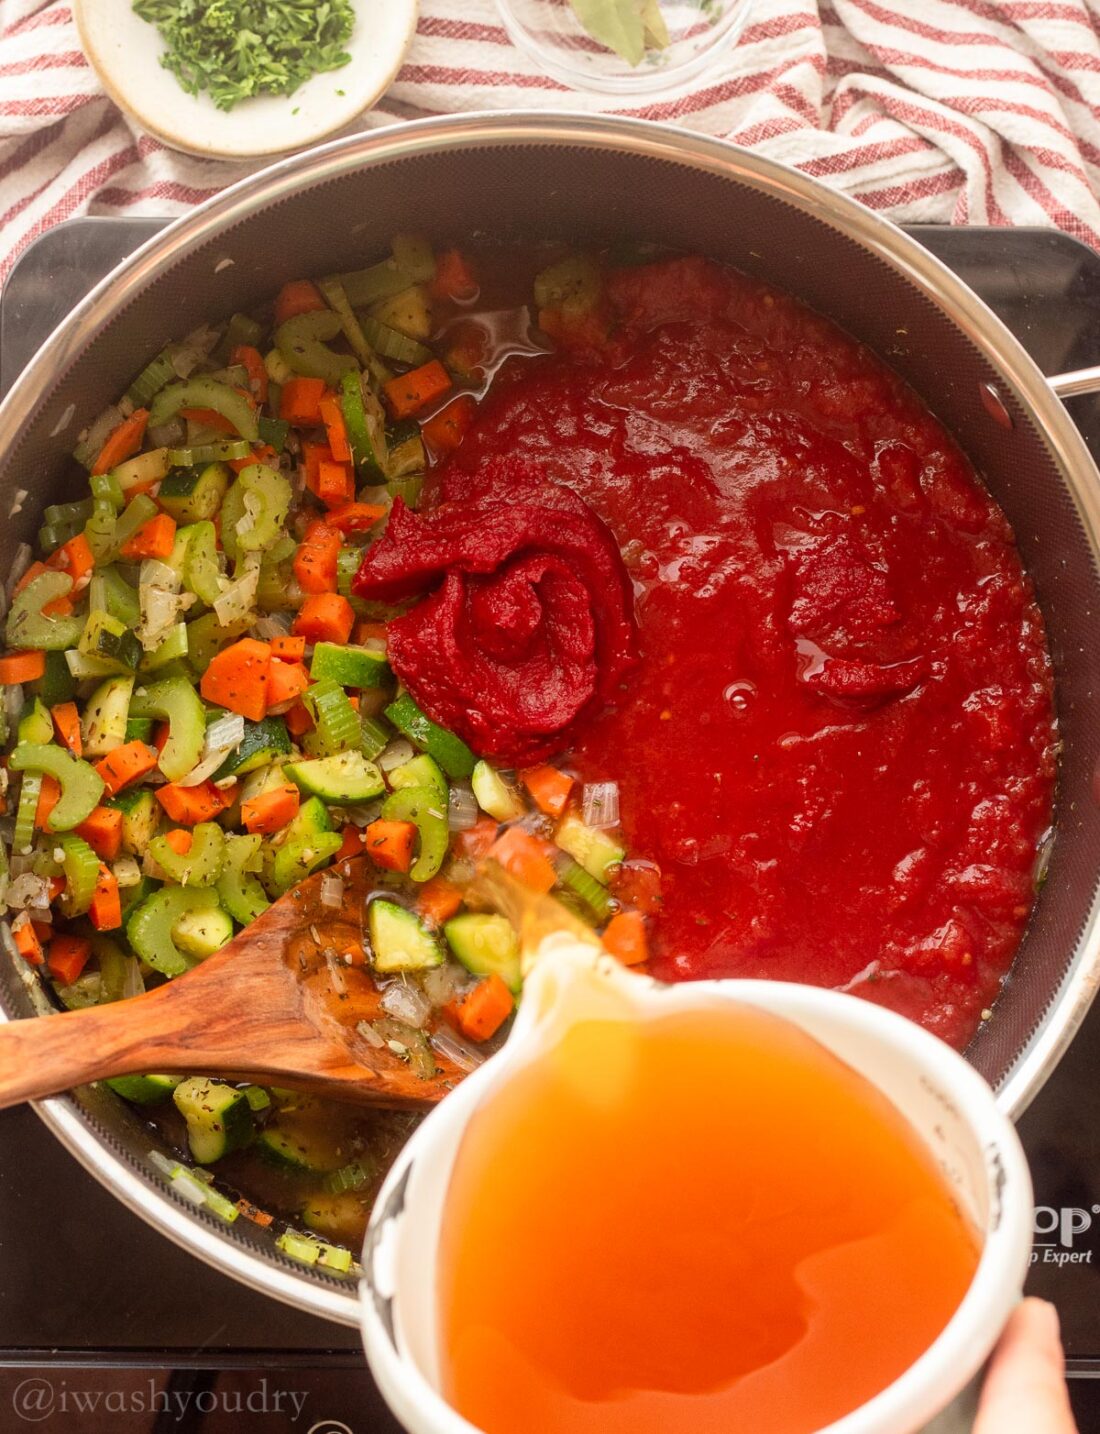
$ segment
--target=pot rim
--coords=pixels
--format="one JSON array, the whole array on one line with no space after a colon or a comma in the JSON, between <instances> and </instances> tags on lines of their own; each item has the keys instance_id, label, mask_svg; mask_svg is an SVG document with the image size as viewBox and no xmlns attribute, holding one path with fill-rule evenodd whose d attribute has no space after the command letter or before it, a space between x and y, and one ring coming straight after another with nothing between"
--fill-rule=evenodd
<instances>
[{"instance_id":1,"label":"pot rim","mask_svg":"<svg viewBox=\"0 0 1100 1434\"><path fill-rule=\"evenodd\" d=\"M334 180L358 168L427 152L444 153L470 149L566 146L617 151L676 164L762 188L854 241L902 276L959 326L1043 433L1053 457L1065 474L1071 497L1094 554L1100 554L1100 476L1081 435L1037 365L1008 328L952 271L891 221L795 169L722 140L651 121L614 116L515 110L404 122L336 140L279 161L242 180L169 225L104 278L47 338L0 406L0 446L28 422L56 375L67 371L93 339L142 289L229 227L303 189ZM355 1292L328 1286L231 1243L197 1219L181 1220L179 1207L163 1192L146 1182L93 1129L70 1096L35 1103L35 1109L52 1132L92 1174L150 1224L218 1269L305 1311L349 1325L359 1323ZM1083 939L1049 1006L1046 1021L1033 1033L997 1092L998 1105L1014 1120L1023 1112L1075 1036L1100 983L1100 896L1095 896Z\"/></svg>"}]
</instances>

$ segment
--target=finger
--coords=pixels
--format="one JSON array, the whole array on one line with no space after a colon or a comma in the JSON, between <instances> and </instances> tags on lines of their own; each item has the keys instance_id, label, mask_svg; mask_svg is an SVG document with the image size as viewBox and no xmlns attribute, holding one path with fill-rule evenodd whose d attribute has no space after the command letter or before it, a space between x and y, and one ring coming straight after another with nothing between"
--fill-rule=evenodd
<instances>
[{"instance_id":1,"label":"finger","mask_svg":"<svg viewBox=\"0 0 1100 1434\"><path fill-rule=\"evenodd\" d=\"M1030 1297L1016 1308L996 1349L985 1382L973 1434L1077 1434L1064 1376L1064 1359L1057 1313L1052 1305Z\"/></svg>"}]
</instances>

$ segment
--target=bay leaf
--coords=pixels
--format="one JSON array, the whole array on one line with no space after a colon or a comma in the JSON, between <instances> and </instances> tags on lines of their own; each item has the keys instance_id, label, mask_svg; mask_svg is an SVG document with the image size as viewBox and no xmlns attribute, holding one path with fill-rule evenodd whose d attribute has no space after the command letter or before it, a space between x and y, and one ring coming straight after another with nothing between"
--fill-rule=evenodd
<instances>
[{"instance_id":1,"label":"bay leaf","mask_svg":"<svg viewBox=\"0 0 1100 1434\"><path fill-rule=\"evenodd\" d=\"M645 25L636 0L570 0L571 6L579 22L588 35L611 50L633 68L642 62L645 52Z\"/></svg>"},{"instance_id":2,"label":"bay leaf","mask_svg":"<svg viewBox=\"0 0 1100 1434\"><path fill-rule=\"evenodd\" d=\"M640 13L643 25L645 45L649 48L660 50L668 49L670 43L670 37L666 21L660 9L659 0L642 0Z\"/></svg>"}]
</instances>

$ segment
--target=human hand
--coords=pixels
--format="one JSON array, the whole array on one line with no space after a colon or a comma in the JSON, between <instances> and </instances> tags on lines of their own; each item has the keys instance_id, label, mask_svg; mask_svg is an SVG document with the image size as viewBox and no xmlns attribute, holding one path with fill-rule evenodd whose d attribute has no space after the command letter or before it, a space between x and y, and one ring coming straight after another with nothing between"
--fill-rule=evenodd
<instances>
[{"instance_id":1,"label":"human hand","mask_svg":"<svg viewBox=\"0 0 1100 1434\"><path fill-rule=\"evenodd\" d=\"M1057 1312L1051 1304L1029 1297L1016 1308L995 1351L985 1381L973 1434L1078 1434L1065 1380L1064 1362Z\"/></svg>"}]
</instances>

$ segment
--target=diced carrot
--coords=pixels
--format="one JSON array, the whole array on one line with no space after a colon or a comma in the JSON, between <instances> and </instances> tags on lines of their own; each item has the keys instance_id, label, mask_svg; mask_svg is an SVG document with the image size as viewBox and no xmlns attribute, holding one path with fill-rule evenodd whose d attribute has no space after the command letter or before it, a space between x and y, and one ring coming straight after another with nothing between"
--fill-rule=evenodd
<instances>
[{"instance_id":1,"label":"diced carrot","mask_svg":"<svg viewBox=\"0 0 1100 1434\"><path fill-rule=\"evenodd\" d=\"M303 591L308 594L332 593L336 590L337 572L337 560L341 545L339 533L322 521L318 520L310 525L294 556L293 571Z\"/></svg>"},{"instance_id":2,"label":"diced carrot","mask_svg":"<svg viewBox=\"0 0 1100 1434\"><path fill-rule=\"evenodd\" d=\"M309 673L302 662L293 663L282 661L273 657L270 664L267 692L267 712L275 713L297 700L310 684Z\"/></svg>"},{"instance_id":3,"label":"diced carrot","mask_svg":"<svg viewBox=\"0 0 1100 1434\"><path fill-rule=\"evenodd\" d=\"M248 832L270 834L280 830L293 820L299 811L300 795L298 787L293 783L288 782L241 802L241 821Z\"/></svg>"},{"instance_id":4,"label":"diced carrot","mask_svg":"<svg viewBox=\"0 0 1100 1434\"><path fill-rule=\"evenodd\" d=\"M541 811L556 818L565 811L575 780L550 765L545 764L520 771L520 779Z\"/></svg>"},{"instance_id":5,"label":"diced carrot","mask_svg":"<svg viewBox=\"0 0 1100 1434\"><path fill-rule=\"evenodd\" d=\"M262 464L275 468L279 467L279 456L270 444L261 444L254 447L253 452L246 458L229 461L228 466L236 473L241 473L245 468L258 464Z\"/></svg>"},{"instance_id":6,"label":"diced carrot","mask_svg":"<svg viewBox=\"0 0 1100 1434\"><path fill-rule=\"evenodd\" d=\"M0 687L13 687L22 682L35 682L46 670L46 653L35 651L33 652L9 652L0 658Z\"/></svg>"},{"instance_id":7,"label":"diced carrot","mask_svg":"<svg viewBox=\"0 0 1100 1434\"><path fill-rule=\"evenodd\" d=\"M280 418L296 426L321 426L320 403L326 391L323 380L309 377L296 377L284 383L280 396Z\"/></svg>"},{"instance_id":8,"label":"diced carrot","mask_svg":"<svg viewBox=\"0 0 1100 1434\"><path fill-rule=\"evenodd\" d=\"M500 975L494 972L477 984L457 1006L457 1018L460 1031L471 1040L481 1042L488 1040L511 1014L514 1008L514 998Z\"/></svg>"},{"instance_id":9,"label":"diced carrot","mask_svg":"<svg viewBox=\"0 0 1100 1434\"><path fill-rule=\"evenodd\" d=\"M602 935L602 942L607 951L625 965L634 965L644 962L648 957L648 947L645 920L639 911L625 910L617 913L612 917Z\"/></svg>"},{"instance_id":10,"label":"diced carrot","mask_svg":"<svg viewBox=\"0 0 1100 1434\"><path fill-rule=\"evenodd\" d=\"M227 435L237 436L238 430L235 424L224 415L215 409L186 407L180 410L180 416L202 426Z\"/></svg>"},{"instance_id":11,"label":"diced carrot","mask_svg":"<svg viewBox=\"0 0 1100 1434\"><path fill-rule=\"evenodd\" d=\"M308 440L301 444L301 455L305 471L306 487L314 496L318 496L319 476L319 467L322 462L334 462L335 458L328 443Z\"/></svg>"},{"instance_id":12,"label":"diced carrot","mask_svg":"<svg viewBox=\"0 0 1100 1434\"><path fill-rule=\"evenodd\" d=\"M54 901L64 892L66 885L66 879L62 876L49 877L49 889L48 893L50 902Z\"/></svg>"},{"instance_id":13,"label":"diced carrot","mask_svg":"<svg viewBox=\"0 0 1100 1434\"><path fill-rule=\"evenodd\" d=\"M403 873L408 872L412 862L414 847L417 836L417 827L411 822L379 819L367 825L365 832L365 849L377 866L385 869Z\"/></svg>"},{"instance_id":14,"label":"diced carrot","mask_svg":"<svg viewBox=\"0 0 1100 1434\"><path fill-rule=\"evenodd\" d=\"M108 795L113 795L157 767L158 753L145 742L135 740L118 747L94 765L104 782Z\"/></svg>"},{"instance_id":15,"label":"diced carrot","mask_svg":"<svg viewBox=\"0 0 1100 1434\"><path fill-rule=\"evenodd\" d=\"M316 285L310 280L295 280L284 285L275 299L275 322L280 325L290 318L327 307L325 301Z\"/></svg>"},{"instance_id":16,"label":"diced carrot","mask_svg":"<svg viewBox=\"0 0 1100 1434\"><path fill-rule=\"evenodd\" d=\"M327 592L308 597L294 618L293 631L311 642L329 641L337 643L346 643L354 623L354 612L348 599L337 593Z\"/></svg>"},{"instance_id":17,"label":"diced carrot","mask_svg":"<svg viewBox=\"0 0 1100 1434\"><path fill-rule=\"evenodd\" d=\"M99 877L89 910L89 917L94 927L99 931L114 930L122 925L122 917L119 884L112 871L105 865L101 863L99 870ZM51 948L48 961L55 957L55 951Z\"/></svg>"},{"instance_id":18,"label":"diced carrot","mask_svg":"<svg viewBox=\"0 0 1100 1434\"><path fill-rule=\"evenodd\" d=\"M452 400L422 425L421 435L432 457L452 451L459 446L476 413L476 402L470 394L461 394Z\"/></svg>"},{"instance_id":19,"label":"diced carrot","mask_svg":"<svg viewBox=\"0 0 1100 1434\"><path fill-rule=\"evenodd\" d=\"M61 790L60 785L56 778L45 772L42 776L42 782L35 815L35 826L42 830L46 830L49 816L60 798Z\"/></svg>"},{"instance_id":20,"label":"diced carrot","mask_svg":"<svg viewBox=\"0 0 1100 1434\"><path fill-rule=\"evenodd\" d=\"M354 823L350 823L341 828L342 844L336 854L335 863L359 856L363 853L364 841L363 832Z\"/></svg>"},{"instance_id":21,"label":"diced carrot","mask_svg":"<svg viewBox=\"0 0 1100 1434\"><path fill-rule=\"evenodd\" d=\"M338 508L349 503L354 495L354 481L350 465L345 463L322 461L318 466L317 496L326 507Z\"/></svg>"},{"instance_id":22,"label":"diced carrot","mask_svg":"<svg viewBox=\"0 0 1100 1434\"><path fill-rule=\"evenodd\" d=\"M411 416L448 391L452 385L451 378L438 360L433 359L417 368L386 382L383 386L383 392L394 417L400 419Z\"/></svg>"},{"instance_id":23,"label":"diced carrot","mask_svg":"<svg viewBox=\"0 0 1100 1434\"><path fill-rule=\"evenodd\" d=\"M270 644L273 658L286 662L299 662L304 658L306 645L304 637L289 634L284 636L273 638Z\"/></svg>"},{"instance_id":24,"label":"diced carrot","mask_svg":"<svg viewBox=\"0 0 1100 1434\"><path fill-rule=\"evenodd\" d=\"M155 794L170 819L182 825L193 826L201 822L211 820L233 803L232 790L224 791L207 781L194 786L185 787L175 783L169 783L156 788Z\"/></svg>"},{"instance_id":25,"label":"diced carrot","mask_svg":"<svg viewBox=\"0 0 1100 1434\"><path fill-rule=\"evenodd\" d=\"M501 866L524 885L539 893L549 892L556 883L557 877L554 868L546 854L547 844L520 827L512 827L505 829L485 854L498 861Z\"/></svg>"},{"instance_id":26,"label":"diced carrot","mask_svg":"<svg viewBox=\"0 0 1100 1434\"><path fill-rule=\"evenodd\" d=\"M434 877L424 884L419 891L416 904L418 913L432 925L439 926L458 911L463 901L462 890L442 877Z\"/></svg>"},{"instance_id":27,"label":"diced carrot","mask_svg":"<svg viewBox=\"0 0 1100 1434\"><path fill-rule=\"evenodd\" d=\"M271 650L268 644L252 638L243 638L227 647L213 657L202 676L200 683L200 693L206 701L223 707L252 721L262 721L267 709L267 692L271 662Z\"/></svg>"},{"instance_id":28,"label":"diced carrot","mask_svg":"<svg viewBox=\"0 0 1100 1434\"><path fill-rule=\"evenodd\" d=\"M94 569L95 559L87 539L81 531L60 547L48 560L47 567L54 570L64 572L72 579L74 590L82 585L84 580Z\"/></svg>"},{"instance_id":29,"label":"diced carrot","mask_svg":"<svg viewBox=\"0 0 1100 1434\"><path fill-rule=\"evenodd\" d=\"M163 753L171 734L170 724L166 721L156 722L153 731L153 745L159 755Z\"/></svg>"},{"instance_id":30,"label":"diced carrot","mask_svg":"<svg viewBox=\"0 0 1100 1434\"><path fill-rule=\"evenodd\" d=\"M445 359L447 368L468 378L479 374L487 356L490 339L489 331L481 324L473 320L467 320L448 331Z\"/></svg>"},{"instance_id":31,"label":"diced carrot","mask_svg":"<svg viewBox=\"0 0 1100 1434\"><path fill-rule=\"evenodd\" d=\"M249 387L253 398L260 406L267 401L269 380L264 360L258 349L249 345L238 345L230 353L230 364L243 366L248 373Z\"/></svg>"},{"instance_id":32,"label":"diced carrot","mask_svg":"<svg viewBox=\"0 0 1100 1434\"><path fill-rule=\"evenodd\" d=\"M175 540L176 522L168 513L159 513L140 527L119 549L121 556L132 559L165 559L171 555Z\"/></svg>"},{"instance_id":33,"label":"diced carrot","mask_svg":"<svg viewBox=\"0 0 1100 1434\"><path fill-rule=\"evenodd\" d=\"M496 839L499 828L499 822L487 816L478 818L473 827L455 833L452 842L452 847L456 855L463 856L475 861L480 860L492 846Z\"/></svg>"},{"instance_id":34,"label":"diced carrot","mask_svg":"<svg viewBox=\"0 0 1100 1434\"><path fill-rule=\"evenodd\" d=\"M165 833L165 841L172 851L181 856L188 854L193 846L193 833L183 828L174 828Z\"/></svg>"},{"instance_id":35,"label":"diced carrot","mask_svg":"<svg viewBox=\"0 0 1100 1434\"><path fill-rule=\"evenodd\" d=\"M92 469L93 476L105 473L135 454L142 444L149 415L148 409L140 408L135 410L110 433L99 454Z\"/></svg>"},{"instance_id":36,"label":"diced carrot","mask_svg":"<svg viewBox=\"0 0 1100 1434\"><path fill-rule=\"evenodd\" d=\"M303 704L299 702L288 708L283 717L288 731L292 736L299 737L310 731L314 726L313 719Z\"/></svg>"},{"instance_id":37,"label":"diced carrot","mask_svg":"<svg viewBox=\"0 0 1100 1434\"><path fill-rule=\"evenodd\" d=\"M118 855L121 845L123 822L123 813L118 809L105 806L97 806L87 818L75 828L76 834L84 839L102 861L111 861Z\"/></svg>"},{"instance_id":38,"label":"diced carrot","mask_svg":"<svg viewBox=\"0 0 1100 1434\"><path fill-rule=\"evenodd\" d=\"M387 624L383 621L377 621L364 619L358 622L354 630L354 643L360 646L375 640L385 643L388 639Z\"/></svg>"},{"instance_id":39,"label":"diced carrot","mask_svg":"<svg viewBox=\"0 0 1100 1434\"><path fill-rule=\"evenodd\" d=\"M428 285L430 295L434 298L467 301L475 297L478 290L478 282L466 257L457 249L449 249L437 255L435 275Z\"/></svg>"},{"instance_id":40,"label":"diced carrot","mask_svg":"<svg viewBox=\"0 0 1100 1434\"><path fill-rule=\"evenodd\" d=\"M55 731L60 742L67 747L72 754L78 757L82 756L83 750L80 719L78 709L74 701L56 704L50 711Z\"/></svg>"},{"instance_id":41,"label":"diced carrot","mask_svg":"<svg viewBox=\"0 0 1100 1434\"><path fill-rule=\"evenodd\" d=\"M13 923L12 930L12 936L17 950L28 963L37 966L42 964L45 959L41 941L31 921L27 920L17 925Z\"/></svg>"},{"instance_id":42,"label":"diced carrot","mask_svg":"<svg viewBox=\"0 0 1100 1434\"><path fill-rule=\"evenodd\" d=\"M48 945L53 939L56 934L50 922L31 920L31 924L38 939L43 946Z\"/></svg>"},{"instance_id":43,"label":"diced carrot","mask_svg":"<svg viewBox=\"0 0 1100 1434\"><path fill-rule=\"evenodd\" d=\"M339 463L349 463L353 458L340 400L333 394L326 394L319 404L319 409L325 428L333 458Z\"/></svg>"},{"instance_id":44,"label":"diced carrot","mask_svg":"<svg viewBox=\"0 0 1100 1434\"><path fill-rule=\"evenodd\" d=\"M385 506L356 502L349 502L326 516L326 523L344 533L367 530L386 515L387 510Z\"/></svg>"},{"instance_id":45,"label":"diced carrot","mask_svg":"<svg viewBox=\"0 0 1100 1434\"><path fill-rule=\"evenodd\" d=\"M86 938L59 932L50 944L47 962L50 975L62 985L71 985L81 974L91 955L91 942Z\"/></svg>"}]
</instances>

